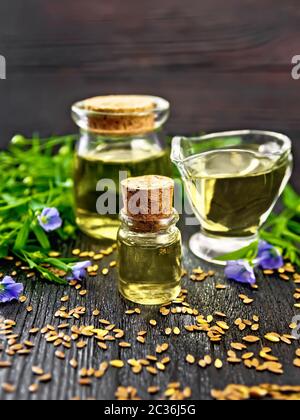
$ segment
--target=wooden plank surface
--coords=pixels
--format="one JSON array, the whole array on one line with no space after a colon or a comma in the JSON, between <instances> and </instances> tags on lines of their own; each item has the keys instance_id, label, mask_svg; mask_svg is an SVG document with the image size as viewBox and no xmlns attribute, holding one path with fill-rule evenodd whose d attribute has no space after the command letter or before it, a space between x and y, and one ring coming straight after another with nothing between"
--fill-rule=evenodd
<instances>
[{"instance_id":1,"label":"wooden plank surface","mask_svg":"<svg viewBox=\"0 0 300 420\"><path fill-rule=\"evenodd\" d=\"M294 134L297 141L299 134L299 82L291 79L291 58L299 52L299 34L300 14L297 0L261 0L227 0L226 5L220 0L212 0L208 2L171 0L144 2L133 0L129 3L118 0L105 1L101 0L56 0L45 2L12 0L0 4L0 51L7 59L7 81L0 81L0 144L5 145L14 133L21 132L27 135L37 132L44 136L74 132L75 128L70 117L70 105L76 100L96 94L120 92L151 93L167 97L172 103L172 116L168 125L168 131L175 134L238 128L272 129Z\"/></svg>"},{"instance_id":2,"label":"wooden plank surface","mask_svg":"<svg viewBox=\"0 0 300 420\"><path fill-rule=\"evenodd\" d=\"M184 325L193 324L195 319L188 315L173 315L166 318L160 315L157 307L141 307L141 315L123 315L127 309L137 307L124 301L119 295L116 289L116 274L113 268L107 277L99 276L85 281L84 286L89 291L87 297L80 297L74 289L59 287L30 280L25 281L28 300L27 304L0 305L0 316L17 321L15 331L20 334L21 341L28 339L28 330L33 327L42 327L48 324L55 326L62 322L55 318L54 314L61 305L60 298L66 294L70 296L70 301L65 304L69 310L81 304L86 307L88 313L80 320L71 320L71 325L101 325L90 313L97 307L101 313L99 318L107 319L126 331L125 340L133 344L131 349L120 349L116 343L111 343L107 352L100 350L93 339L88 339L88 346L82 350L78 350L73 343L71 350L66 350L66 361L55 358L53 345L46 342L40 333L29 338L36 344L30 356L13 356L13 367L9 369L0 369L0 383L11 383L17 387L16 393L6 394L0 390L0 399L55 399L62 400L77 397L83 398L112 399L118 386L133 386L137 388L140 398L151 399L146 388L151 385L160 385L162 392L153 398L159 398L169 382L178 381L184 386L191 386L193 393L193 399L209 399L212 388L222 388L231 383L240 383L250 385L264 383L299 385L299 370L293 366L294 353L300 342L296 342L289 346L284 343L271 345L274 353L284 365L284 375L258 373L241 365L231 366L226 361L226 351L230 349L230 342L240 341L242 337L249 334L248 329L241 334L233 324L234 320L239 317L249 319L255 314L259 316L261 328L259 334L262 338L266 332L290 333L289 325L294 315L300 312L293 307L294 302L293 295L295 287L292 282L286 282L276 277L266 278L259 274L259 290L257 291L224 280L222 270L218 269L215 276L203 283L194 283L186 278L183 284L188 290L188 302L202 314L206 316L218 311L226 312L230 329L221 344L212 345L204 332L189 333L184 330ZM72 356L79 360L79 368L97 368L102 361L116 359L144 358L149 354L155 355L156 345L164 342L170 343L170 349L165 355L170 356L171 362L164 373L154 377L147 372L135 376L127 366L119 370L111 368L102 379L94 379L91 387L78 386L79 371L71 368L68 363ZM203 370L196 365L191 367L185 363L185 356L190 353L195 356L197 360L208 354L214 358L218 357L224 361L224 368L218 372L213 366ZM27 387L36 381L31 369L33 365L42 367L46 373L51 372L53 376L52 382L40 385L39 393L31 395ZM199 260L191 255L186 246L187 240L191 232L185 231L184 265L189 270L199 266ZM81 249L99 250L100 245L83 238L79 242ZM163 331L168 326L173 327L177 326L183 331L180 336L165 337ZM245 293L254 299L254 303L246 307L237 296L241 293ZM145 346L136 342L137 331L148 330ZM249 349L257 354L263 344L270 345L264 338L261 344L250 345ZM218 283L229 285L226 290L216 291L214 286ZM115 256L110 256L101 263L101 267L106 267ZM157 327L149 326L149 319L156 319L158 323ZM0 360L10 360L9 356L2 352ZM33 311L27 314L26 307L29 303L33 307ZM205 268L211 268L205 264L201 264Z\"/></svg>"}]
</instances>

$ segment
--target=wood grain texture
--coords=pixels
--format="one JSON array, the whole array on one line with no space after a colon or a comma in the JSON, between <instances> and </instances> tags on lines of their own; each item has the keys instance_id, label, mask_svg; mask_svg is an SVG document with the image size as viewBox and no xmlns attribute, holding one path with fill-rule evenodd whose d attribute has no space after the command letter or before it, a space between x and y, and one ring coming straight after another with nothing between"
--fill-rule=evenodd
<instances>
[{"instance_id":1,"label":"wood grain texture","mask_svg":"<svg viewBox=\"0 0 300 420\"><path fill-rule=\"evenodd\" d=\"M212 345L204 333L186 333L183 326L194 322L189 315L173 315L167 318L162 317L155 307L141 307L143 314L131 316L123 314L127 309L136 307L120 298L116 288L116 274L112 270L109 276L88 279L85 283L88 291L87 297L81 297L72 289L26 280L26 294L29 299L27 304L1 305L0 316L18 321L16 331L20 333L22 340L28 338L28 331L32 326L39 327L49 324L56 326L60 323L54 316L55 311L61 306L60 298L66 294L70 295L70 301L66 305L69 309L82 304L87 308L87 314L79 321L74 321L75 325L99 325L96 318L91 315L92 310L97 307L101 310L100 318L107 319L126 331L126 340L133 344L131 349L121 349L113 342L105 353L97 347L93 339L89 339L89 345L83 350L77 350L73 345L71 350L66 351L67 357L65 361L59 360L54 355L55 350L51 344L47 344L40 334L33 338L36 346L30 356L14 356L12 369L0 370L0 383L8 382L17 385L16 394L6 394L0 391L0 400L24 399L40 399L63 400L75 397L105 400L113 399L118 386L136 386L142 399L151 399L146 388L151 385L159 385L163 391L169 382L180 381L183 386L190 386L193 391L193 399L200 400L210 399L211 388L223 388L230 383L240 383L250 385L264 383L288 384L299 385L299 370L291 365L299 341L290 346L283 344L272 345L275 354L284 364L285 375L278 376L267 373L257 373L242 366L232 366L226 363L226 353L232 341L240 341L246 333L240 333L233 325L233 321L239 317L249 319L255 314L260 316L261 329L259 335L263 336L266 332L290 333L289 326L293 317L297 313L294 307L293 292L295 287L292 282L285 282L276 278L266 278L260 275L259 282L260 289L256 291L224 280L222 270L218 270L215 277L199 285L187 279L183 283L189 292L188 302L206 316L216 311L226 312L231 329L220 345ZM155 377L146 372L139 375L132 374L128 366L120 370L111 368L102 379L94 379L91 388L78 386L78 373L67 364L72 357L78 358L80 367L97 367L101 361L115 359L143 358L149 354L155 354L156 345L167 341L171 346L167 353L171 358L171 362L166 371ZM188 366L184 358L190 353L198 359L207 354L221 358L224 362L224 368L218 372L213 366L204 370L196 366ZM44 367L44 371L53 373L53 381L48 384L41 385L38 393L31 396L27 387L35 381L31 371L33 365ZM184 265L189 271L200 263L187 249L186 242L191 232L185 231ZM166 326L178 326L183 331L180 336L167 337L162 333ZM83 238L79 242L82 249L90 249L99 250L100 245ZM238 297L239 293L246 293L256 301L250 306L243 305ZM145 346L136 342L137 332L144 329L148 332ZM216 291L214 285L221 282L229 286L225 291ZM157 327L149 327L149 319L156 319L158 323ZM32 304L33 312L28 314L25 309L28 303ZM261 348L261 344L248 346L256 352ZM0 354L0 360L10 359L6 354ZM103 262L100 267L105 267L113 256ZM262 344L271 345L263 339Z\"/></svg>"},{"instance_id":2,"label":"wood grain texture","mask_svg":"<svg viewBox=\"0 0 300 420\"><path fill-rule=\"evenodd\" d=\"M149 93L165 96L172 102L172 115L167 131L175 134L238 128L254 128L278 130L293 134L298 141L299 133L299 83L291 79L291 58L299 52L299 33L300 15L297 0L261 0L228 0L225 5L219 0L212 0L208 2L169 0L163 2L156 0L149 2L133 0L128 3L118 0L105 1L101 0L54 0L48 3L29 0L24 3L13 0L0 4L0 53L6 56L8 80L0 82L0 125L1 135L0 144L6 144L13 133L20 132L30 136L34 130L44 135L69 133L75 130L69 114L70 105L76 100L96 94L120 92Z\"/></svg>"}]
</instances>

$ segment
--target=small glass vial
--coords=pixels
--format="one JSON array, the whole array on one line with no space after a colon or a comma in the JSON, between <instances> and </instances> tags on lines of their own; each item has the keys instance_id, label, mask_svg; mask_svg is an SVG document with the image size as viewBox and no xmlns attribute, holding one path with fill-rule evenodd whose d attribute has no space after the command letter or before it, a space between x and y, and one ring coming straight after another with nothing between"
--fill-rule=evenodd
<instances>
[{"instance_id":1,"label":"small glass vial","mask_svg":"<svg viewBox=\"0 0 300 420\"><path fill-rule=\"evenodd\" d=\"M80 128L81 133L76 153L74 181L77 219L77 223L80 229L88 235L98 239L115 241L120 224L119 218L120 204L120 193L119 189L120 179L155 173L159 175L171 176L172 172L169 154L162 140L160 129L168 119L170 106L169 102L161 98L141 95L111 95L96 97L84 100L73 105L72 110L73 119Z\"/></svg>"},{"instance_id":2,"label":"small glass vial","mask_svg":"<svg viewBox=\"0 0 300 420\"><path fill-rule=\"evenodd\" d=\"M167 177L155 176L144 176L146 177L131 178L122 182L122 187L124 206L120 216L121 224L118 234L118 244L119 258L118 262L119 278L119 291L127 299L138 304L149 305L159 305L167 303L175 299L180 294L181 288L182 266L182 255L181 234L176 225L179 219L178 213L173 207L174 181Z\"/></svg>"}]
</instances>

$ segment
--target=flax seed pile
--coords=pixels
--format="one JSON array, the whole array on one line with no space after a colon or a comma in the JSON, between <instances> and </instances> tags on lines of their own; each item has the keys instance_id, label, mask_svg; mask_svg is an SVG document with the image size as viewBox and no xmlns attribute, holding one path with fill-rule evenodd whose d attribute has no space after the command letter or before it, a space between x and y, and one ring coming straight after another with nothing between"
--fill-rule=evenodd
<instances>
[{"instance_id":1,"label":"flax seed pile","mask_svg":"<svg viewBox=\"0 0 300 420\"><path fill-rule=\"evenodd\" d=\"M101 308L87 308L83 306L68 308L69 296L65 295L60 300L60 307L53 315L53 325L36 325L28 331L22 331L22 337L26 334L26 340L22 339L16 320L0 319L0 370L11 368L16 357L31 355L35 347L36 337L42 337L56 357L63 363L69 363L70 367L76 371L78 384L83 387L89 387L101 380L110 369L130 369L135 376L143 372L154 377L167 371L173 363L168 352L172 343L172 337L188 334L205 334L213 346L223 342L228 335L235 336L237 332L243 335L241 342L231 341L223 357L215 358L210 354L203 354L201 358L193 354L182 355L182 362L194 369L203 369L210 368L220 372L225 365L239 365L257 372L268 372L275 375L282 375L284 371L283 361L277 357L271 345L276 344L291 346L297 339L292 333L298 326L293 323L289 326L290 331L281 332L271 331L260 333L260 317L254 313L247 319L232 319L224 312L216 312L205 316L196 308L191 307L188 301L188 291L184 289L176 300L160 307L157 312L157 317L164 319L165 327L163 333L165 338L156 348L155 354L148 354L144 359L138 359L134 354L127 360L103 360L98 366L84 366L80 364L80 351L96 343L105 358L106 351L112 346L117 346L121 349L131 349L135 343L126 340L126 331L118 327L118 321L101 318ZM252 387L230 383L225 390L211 390L212 397L219 400L245 400L253 398L284 399L300 399L300 386L281 386L268 384ZM172 382L163 389L158 386L151 386L146 390L150 398L181 400L192 398L192 388L187 384L183 385L178 382ZM96 252L73 250L73 255L82 258L89 258L94 261L88 272L90 277L98 276L99 272L105 277L117 266L116 261L108 262L105 268L100 268L98 263L115 252L115 245L107 249ZM32 365L31 369L32 373L32 382L28 389L30 393L35 394L44 386L51 384L54 373L47 371L41 366ZM295 308L300 308L300 290L297 286L300 282L300 276L289 262L279 272L280 280L285 281L293 281L295 285ZM115 396L117 400L140 400L138 390L129 384L116 389ZM140 346L147 346L148 333L158 328L158 318L148 320L148 327L141 331L137 331L135 339ZM200 283L216 274L212 271L206 272L200 268L195 268L189 276L191 281ZM188 315L193 321L180 328L176 326L170 327L168 319L171 315L182 316ZM31 270L12 258L7 259L14 267L11 276L17 276L16 268L23 270L29 279L36 275ZM81 298L87 296L88 292L79 281L71 281L70 286ZM18 383L2 383L2 391L13 395L17 390ZM124 316L129 317L143 316L143 310L137 307L126 310ZM27 313L35 311L25 295L19 299ZM251 305L255 300L242 293L239 301L241 305ZM293 364L295 369L300 368L300 347L295 353ZM92 315L94 325L82 325L85 315ZM215 287L217 293L221 293L229 286L218 283ZM53 259L61 254L53 252L49 254ZM264 275L272 275L276 272L267 270ZM68 357L68 352L77 357ZM189 275L183 271L183 277ZM72 399L80 399L76 395ZM0 273L0 279L5 274ZM258 342L260 349L256 350ZM60 271L61 276L66 275Z\"/></svg>"}]
</instances>

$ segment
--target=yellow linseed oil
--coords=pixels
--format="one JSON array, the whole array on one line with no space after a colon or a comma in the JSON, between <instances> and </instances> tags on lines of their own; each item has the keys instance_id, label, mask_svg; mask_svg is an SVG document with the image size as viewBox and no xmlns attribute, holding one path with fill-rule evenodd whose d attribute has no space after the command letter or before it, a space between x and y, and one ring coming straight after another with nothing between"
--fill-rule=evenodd
<instances>
[{"instance_id":1,"label":"yellow linseed oil","mask_svg":"<svg viewBox=\"0 0 300 420\"><path fill-rule=\"evenodd\" d=\"M185 161L185 169L187 174L186 187L195 212L201 223L203 230L213 235L236 237L250 236L255 234L258 229L268 216L291 172L291 160L289 156L284 156L278 160L278 156L267 155L261 156L253 146L248 149L233 149L215 150L192 156Z\"/></svg>"},{"instance_id":2,"label":"yellow linseed oil","mask_svg":"<svg viewBox=\"0 0 300 420\"><path fill-rule=\"evenodd\" d=\"M100 146L90 152L86 151L84 154L78 153L75 166L75 187L77 214L77 222L81 230L90 236L100 239L112 240L116 240L118 230L120 225L119 218L119 172L126 172L128 177L134 176L156 174L169 176L171 172L171 166L168 154L157 146L145 143L143 148L139 142L139 147L135 148L133 143L130 147L118 147L119 142L116 142L116 147L105 148ZM97 201L101 194L97 189L98 182L104 179L112 180L116 188L110 192L109 187L106 196L113 195L111 202L117 203L111 214L99 214L97 211Z\"/></svg>"},{"instance_id":3,"label":"yellow linseed oil","mask_svg":"<svg viewBox=\"0 0 300 420\"><path fill-rule=\"evenodd\" d=\"M160 241L141 237L140 240L136 236L133 241L120 233L118 242L119 256L119 291L125 298L133 302L146 305L160 305L173 300L180 294L181 286L182 267L181 262L182 253L181 248L181 236L178 230L174 235L173 239L168 238L167 243L160 243Z\"/></svg>"}]
</instances>

